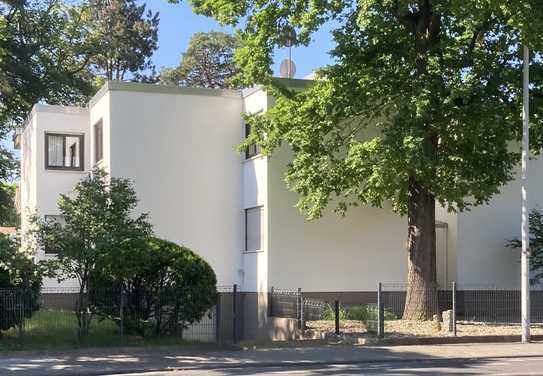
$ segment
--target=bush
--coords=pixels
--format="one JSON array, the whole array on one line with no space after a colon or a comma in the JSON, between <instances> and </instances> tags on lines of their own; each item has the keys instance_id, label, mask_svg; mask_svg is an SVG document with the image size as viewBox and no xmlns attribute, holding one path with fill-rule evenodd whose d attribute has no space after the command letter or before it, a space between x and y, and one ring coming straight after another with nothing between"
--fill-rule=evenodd
<instances>
[{"instance_id":1,"label":"bush","mask_svg":"<svg viewBox=\"0 0 543 376\"><path fill-rule=\"evenodd\" d=\"M41 284L41 278L40 265L34 263L31 257L24 252L20 247L17 237L10 235L0 234L0 330L6 330L22 325L25 319L29 319L38 308L38 301Z\"/></svg>"},{"instance_id":2,"label":"bush","mask_svg":"<svg viewBox=\"0 0 543 376\"><path fill-rule=\"evenodd\" d=\"M105 275L95 275L90 282L90 300L99 316L112 318L120 324L120 310L121 292L123 297L123 325L126 332L146 335L151 331L154 335L180 333L189 325L201 319L207 311L213 307L217 298L215 273L206 261L187 248L165 240L150 238L145 248L117 255L105 269L110 272Z\"/></svg>"},{"instance_id":3,"label":"bush","mask_svg":"<svg viewBox=\"0 0 543 376\"><path fill-rule=\"evenodd\" d=\"M342 320L371 321L378 321L378 313L377 306L372 304L366 305L358 305L354 306L346 307L340 305L339 310L339 319ZM335 320L335 314L334 309L331 305L327 304L322 314L322 320ZM384 320L394 320L398 318L389 310L385 309L384 314Z\"/></svg>"}]
</instances>

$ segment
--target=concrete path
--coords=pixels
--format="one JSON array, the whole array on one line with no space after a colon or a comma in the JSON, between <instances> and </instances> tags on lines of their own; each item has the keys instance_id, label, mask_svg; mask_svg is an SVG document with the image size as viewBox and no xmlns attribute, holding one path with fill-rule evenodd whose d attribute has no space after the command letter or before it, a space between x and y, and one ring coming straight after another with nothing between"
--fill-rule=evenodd
<instances>
[{"instance_id":1,"label":"concrete path","mask_svg":"<svg viewBox=\"0 0 543 376\"><path fill-rule=\"evenodd\" d=\"M178 349L164 348L145 349L137 348L87 349L59 352L24 352L4 354L0 358L0 375L104 375L181 370L199 370L252 368L256 369L299 366L316 367L329 365L342 366L361 364L373 365L382 364L444 360L475 363L488 359L534 359L543 357L543 343L521 344L501 344L487 344L377 347L369 346L336 346L332 345L313 347L219 351L206 348L190 349L182 348Z\"/></svg>"}]
</instances>

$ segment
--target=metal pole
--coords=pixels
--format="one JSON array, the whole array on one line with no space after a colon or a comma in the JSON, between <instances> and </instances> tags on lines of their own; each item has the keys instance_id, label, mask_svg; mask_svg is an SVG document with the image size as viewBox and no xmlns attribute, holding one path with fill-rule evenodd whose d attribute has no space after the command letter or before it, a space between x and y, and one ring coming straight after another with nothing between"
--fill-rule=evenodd
<instances>
[{"instance_id":1,"label":"metal pole","mask_svg":"<svg viewBox=\"0 0 543 376\"><path fill-rule=\"evenodd\" d=\"M299 329L303 331L304 327L304 313L303 302L302 289L300 288L298 288L298 292L299 310Z\"/></svg>"},{"instance_id":2,"label":"metal pole","mask_svg":"<svg viewBox=\"0 0 543 376\"><path fill-rule=\"evenodd\" d=\"M237 337L237 288L237 284L233 284L233 312L233 336L232 338L234 343L236 343Z\"/></svg>"},{"instance_id":3,"label":"metal pole","mask_svg":"<svg viewBox=\"0 0 543 376\"><path fill-rule=\"evenodd\" d=\"M119 311L120 317L120 330L121 344L124 344L124 313L125 297L124 290L125 289L121 288L120 301L120 313Z\"/></svg>"},{"instance_id":4,"label":"metal pole","mask_svg":"<svg viewBox=\"0 0 543 376\"><path fill-rule=\"evenodd\" d=\"M384 337L384 305L382 301L382 283L380 282L378 283L377 300L377 315L378 313L377 320L377 335L380 339Z\"/></svg>"},{"instance_id":5,"label":"metal pole","mask_svg":"<svg viewBox=\"0 0 543 376\"><path fill-rule=\"evenodd\" d=\"M521 265L521 299L522 343L530 343L530 295L529 272L529 230L527 200L527 186L528 180L527 173L529 154L529 59L530 59L528 46L524 45L523 50L523 115L522 148L522 173L521 177L522 189L522 215L521 232L522 242Z\"/></svg>"},{"instance_id":6,"label":"metal pole","mask_svg":"<svg viewBox=\"0 0 543 376\"><path fill-rule=\"evenodd\" d=\"M455 336L457 335L456 318L456 306L457 302L456 295L456 282L452 281L452 307L451 322L453 335Z\"/></svg>"},{"instance_id":7,"label":"metal pole","mask_svg":"<svg viewBox=\"0 0 543 376\"><path fill-rule=\"evenodd\" d=\"M340 325L339 302L337 299L335 302L335 310L334 308L335 316L335 334L338 335L340 334Z\"/></svg>"},{"instance_id":8,"label":"metal pole","mask_svg":"<svg viewBox=\"0 0 543 376\"><path fill-rule=\"evenodd\" d=\"M221 294L220 291L217 295L217 302L215 308L215 317L216 343L220 343L222 339L221 336L221 302Z\"/></svg>"}]
</instances>

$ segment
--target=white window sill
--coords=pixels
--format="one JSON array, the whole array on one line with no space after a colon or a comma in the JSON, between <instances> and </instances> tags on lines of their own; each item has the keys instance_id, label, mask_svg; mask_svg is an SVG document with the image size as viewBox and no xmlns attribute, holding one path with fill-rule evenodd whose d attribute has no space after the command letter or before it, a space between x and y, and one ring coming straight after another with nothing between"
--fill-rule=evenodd
<instances>
[{"instance_id":1,"label":"white window sill","mask_svg":"<svg viewBox=\"0 0 543 376\"><path fill-rule=\"evenodd\" d=\"M243 162L248 162L259 159L264 159L266 156L262 154L258 154L258 155L253 156L249 158L245 158Z\"/></svg>"},{"instance_id":2,"label":"white window sill","mask_svg":"<svg viewBox=\"0 0 543 376\"><path fill-rule=\"evenodd\" d=\"M255 250L251 251L243 250L242 253L244 254L248 254L261 253L265 251L262 249L260 250Z\"/></svg>"}]
</instances>

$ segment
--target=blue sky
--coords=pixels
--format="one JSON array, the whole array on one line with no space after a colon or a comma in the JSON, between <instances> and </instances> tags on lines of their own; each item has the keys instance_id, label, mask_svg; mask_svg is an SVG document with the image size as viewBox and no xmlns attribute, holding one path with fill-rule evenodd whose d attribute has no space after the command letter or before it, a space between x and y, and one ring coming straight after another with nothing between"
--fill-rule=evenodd
<instances>
[{"instance_id":1,"label":"blue sky","mask_svg":"<svg viewBox=\"0 0 543 376\"><path fill-rule=\"evenodd\" d=\"M187 48L191 35L196 32L213 30L222 31L233 31L230 29L221 27L217 22L210 18L194 14L185 0L180 4L170 4L163 0L151 0L147 2L148 8L160 13L159 40L159 48L155 53L153 59L158 69L164 66L177 66L181 53ZM296 77L301 78L311 73L314 69L325 65L330 62L328 52L333 46L328 26L324 28L314 35L314 40L310 46L302 48L293 49L292 58L297 67ZM288 56L287 48L276 52L276 63L273 70L278 75L278 68L281 61Z\"/></svg>"}]
</instances>

